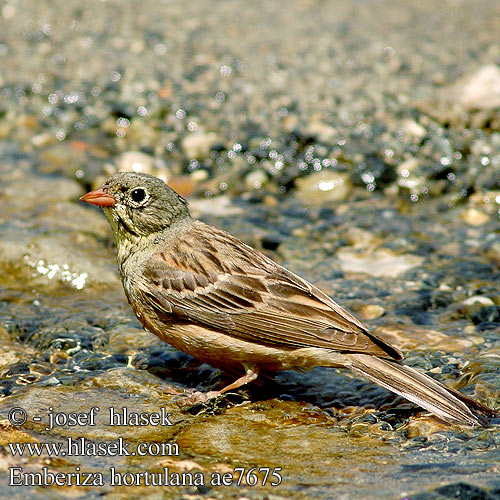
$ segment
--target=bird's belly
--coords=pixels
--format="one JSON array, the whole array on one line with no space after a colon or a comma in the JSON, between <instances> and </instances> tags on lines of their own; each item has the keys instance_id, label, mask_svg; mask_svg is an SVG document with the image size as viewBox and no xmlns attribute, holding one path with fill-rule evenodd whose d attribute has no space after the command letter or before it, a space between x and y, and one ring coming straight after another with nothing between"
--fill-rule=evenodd
<instances>
[{"instance_id":1,"label":"bird's belly","mask_svg":"<svg viewBox=\"0 0 500 500\"><path fill-rule=\"evenodd\" d=\"M256 367L263 371L272 372L291 369L307 369L316 366L345 366L345 358L341 355L327 349L315 348L302 348L296 349L272 347L236 338L228 334L219 331L208 329L196 324L175 322L171 324L166 323L163 318L161 322L152 321L145 323L144 327L172 346L214 367L230 372L244 372L244 367Z\"/></svg>"}]
</instances>

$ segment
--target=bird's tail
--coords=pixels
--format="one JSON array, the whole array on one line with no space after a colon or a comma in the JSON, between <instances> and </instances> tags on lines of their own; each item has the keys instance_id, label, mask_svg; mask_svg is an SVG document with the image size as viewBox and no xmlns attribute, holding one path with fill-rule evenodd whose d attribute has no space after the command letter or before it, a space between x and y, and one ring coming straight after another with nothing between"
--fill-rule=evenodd
<instances>
[{"instance_id":1,"label":"bird's tail","mask_svg":"<svg viewBox=\"0 0 500 500\"><path fill-rule=\"evenodd\" d=\"M395 361L388 360L365 354L349 354L352 364L352 369L385 388L413 402L447 422L459 425L472 426L487 426L490 418L498 416L496 412L458 392L443 385L432 378L412 368Z\"/></svg>"}]
</instances>

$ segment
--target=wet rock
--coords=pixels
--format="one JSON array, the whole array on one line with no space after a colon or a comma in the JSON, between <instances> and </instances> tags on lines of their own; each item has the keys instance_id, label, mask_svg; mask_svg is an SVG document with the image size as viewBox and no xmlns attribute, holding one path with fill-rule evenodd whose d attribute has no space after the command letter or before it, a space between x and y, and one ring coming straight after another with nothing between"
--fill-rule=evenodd
<instances>
[{"instance_id":1,"label":"wet rock","mask_svg":"<svg viewBox=\"0 0 500 500\"><path fill-rule=\"evenodd\" d=\"M83 193L82 187L76 181L59 177L39 177L37 176L27 177L20 172L17 174L13 175L11 179L4 179L0 189L1 203L4 208L3 215L8 211L14 211L16 210L25 211L38 208L47 204L54 204L65 201L76 201Z\"/></svg>"},{"instance_id":2,"label":"wet rock","mask_svg":"<svg viewBox=\"0 0 500 500\"><path fill-rule=\"evenodd\" d=\"M198 199L190 201L190 208L191 212L194 217L199 217L203 214L209 214L217 216L228 216L242 214L244 209L232 203L232 201L230 197L226 195L222 195L217 197L202 199Z\"/></svg>"},{"instance_id":3,"label":"wet rock","mask_svg":"<svg viewBox=\"0 0 500 500\"><path fill-rule=\"evenodd\" d=\"M402 125L402 129L403 133L415 138L420 139L425 136L427 132L426 128L417 122L413 120L405 120Z\"/></svg>"},{"instance_id":4,"label":"wet rock","mask_svg":"<svg viewBox=\"0 0 500 500\"><path fill-rule=\"evenodd\" d=\"M476 72L463 80L457 83L458 87L457 95L459 104L469 111L478 110L492 110L500 107L500 68L495 65L488 65L482 67Z\"/></svg>"},{"instance_id":5,"label":"wet rock","mask_svg":"<svg viewBox=\"0 0 500 500\"><path fill-rule=\"evenodd\" d=\"M307 205L320 205L325 203L343 201L349 196L352 190L352 183L349 174L327 170L323 170L296 180L296 194L297 198Z\"/></svg>"},{"instance_id":6,"label":"wet rock","mask_svg":"<svg viewBox=\"0 0 500 500\"><path fill-rule=\"evenodd\" d=\"M151 174L153 173L153 169L155 162L154 157L151 156L138 151L128 151L123 153L117 158L116 163L117 170L122 170L132 172L139 172Z\"/></svg>"},{"instance_id":7,"label":"wet rock","mask_svg":"<svg viewBox=\"0 0 500 500\"><path fill-rule=\"evenodd\" d=\"M339 260L341 269L345 272L365 273L374 276L378 276L395 277L417 266L421 265L424 259L416 255L408 254L398 255L388 249L382 249L371 251L360 252L347 248L343 248L337 251L336 255Z\"/></svg>"},{"instance_id":8,"label":"wet rock","mask_svg":"<svg viewBox=\"0 0 500 500\"><path fill-rule=\"evenodd\" d=\"M381 317L385 313L385 309L382 306L373 304L368 304L366 305L362 305L358 310L357 308L357 312L361 317L362 319L366 320L370 320L375 319Z\"/></svg>"},{"instance_id":9,"label":"wet rock","mask_svg":"<svg viewBox=\"0 0 500 500\"><path fill-rule=\"evenodd\" d=\"M388 342L394 345L404 352L411 352L416 349L430 347L434 349L450 353L461 350L467 349L474 345L479 345L481 342L481 336L468 336L464 338L457 339L456 337L449 336L439 331L427 329L412 325L407 325L389 324L375 328L375 333Z\"/></svg>"},{"instance_id":10,"label":"wet rock","mask_svg":"<svg viewBox=\"0 0 500 500\"><path fill-rule=\"evenodd\" d=\"M354 178L356 185L365 187L370 193L377 189L381 189L389 185L397 178L395 166L390 164L376 154L365 154L361 162L356 165L355 170L356 174Z\"/></svg>"},{"instance_id":11,"label":"wet rock","mask_svg":"<svg viewBox=\"0 0 500 500\"><path fill-rule=\"evenodd\" d=\"M472 226L481 226L486 224L490 221L490 217L486 214L474 208L470 208L463 211L461 215L462 219L468 224Z\"/></svg>"},{"instance_id":12,"label":"wet rock","mask_svg":"<svg viewBox=\"0 0 500 500\"><path fill-rule=\"evenodd\" d=\"M486 249L485 254L485 256L495 261L500 263L500 242L494 242Z\"/></svg>"},{"instance_id":13,"label":"wet rock","mask_svg":"<svg viewBox=\"0 0 500 500\"><path fill-rule=\"evenodd\" d=\"M206 132L201 130L187 135L182 140L182 147L185 153L188 158L203 159L207 157L210 153L212 146L219 141L217 134L213 132Z\"/></svg>"},{"instance_id":14,"label":"wet rock","mask_svg":"<svg viewBox=\"0 0 500 500\"><path fill-rule=\"evenodd\" d=\"M480 309L476 313L472 315L472 320L474 324L478 324L483 322L496 323L500 323L500 306L493 305L489 305Z\"/></svg>"},{"instance_id":15,"label":"wet rock","mask_svg":"<svg viewBox=\"0 0 500 500\"><path fill-rule=\"evenodd\" d=\"M465 314L474 317L481 309L485 307L494 305L493 301L489 298L484 296L472 296L462 302L463 309Z\"/></svg>"},{"instance_id":16,"label":"wet rock","mask_svg":"<svg viewBox=\"0 0 500 500\"><path fill-rule=\"evenodd\" d=\"M500 122L497 111L500 106L500 68L495 65L486 65L470 75L466 75L454 83L440 89L431 99L419 103L418 106L430 115L436 118L442 123L450 123L455 126L463 126L468 124L478 128L487 127L496 130L500 130Z\"/></svg>"},{"instance_id":17,"label":"wet rock","mask_svg":"<svg viewBox=\"0 0 500 500\"><path fill-rule=\"evenodd\" d=\"M373 233L367 230L358 227L352 226L354 227L348 227L346 231L344 236L349 243L351 245L355 248L364 248L372 246L381 243L381 240Z\"/></svg>"},{"instance_id":18,"label":"wet rock","mask_svg":"<svg viewBox=\"0 0 500 500\"><path fill-rule=\"evenodd\" d=\"M408 500L446 500L450 499L461 500L497 500L497 495L491 494L486 490L470 484L461 482L439 487L431 491L408 496Z\"/></svg>"},{"instance_id":19,"label":"wet rock","mask_svg":"<svg viewBox=\"0 0 500 500\"><path fill-rule=\"evenodd\" d=\"M266 173L261 170L254 170L245 177L245 182L246 186L250 189L259 189L266 183L268 179Z\"/></svg>"}]
</instances>

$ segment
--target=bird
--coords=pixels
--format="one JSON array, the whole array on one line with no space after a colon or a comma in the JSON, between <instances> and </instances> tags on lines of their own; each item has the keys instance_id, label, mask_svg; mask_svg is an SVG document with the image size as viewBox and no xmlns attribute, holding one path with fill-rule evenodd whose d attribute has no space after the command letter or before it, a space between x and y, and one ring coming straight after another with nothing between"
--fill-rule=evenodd
<instances>
[{"instance_id":1,"label":"bird","mask_svg":"<svg viewBox=\"0 0 500 500\"><path fill-rule=\"evenodd\" d=\"M172 346L235 377L235 381L220 390L201 393L199 401L204 402L254 381L259 375L288 370L304 371L314 367L347 368L418 405L448 424L471 427L486 427L498 413L402 362L402 353L372 332L353 315L318 288L230 234L192 217L186 200L160 179L145 173L119 171L108 179L101 187L82 196L79 200L102 208L110 224L117 251L117 262L124 290L129 303L144 328Z\"/></svg>"}]
</instances>

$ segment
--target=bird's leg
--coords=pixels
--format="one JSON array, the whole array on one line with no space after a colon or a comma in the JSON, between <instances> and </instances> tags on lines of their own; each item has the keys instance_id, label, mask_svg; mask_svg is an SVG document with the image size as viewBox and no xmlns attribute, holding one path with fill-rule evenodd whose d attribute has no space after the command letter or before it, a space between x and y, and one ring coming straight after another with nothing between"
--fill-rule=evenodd
<instances>
[{"instance_id":1,"label":"bird's leg","mask_svg":"<svg viewBox=\"0 0 500 500\"><path fill-rule=\"evenodd\" d=\"M229 385L225 387L219 391L212 391L221 394L231 390L236 389L255 380L258 376L258 369L255 367L254 369L246 368L246 374L235 381Z\"/></svg>"},{"instance_id":2,"label":"bird's leg","mask_svg":"<svg viewBox=\"0 0 500 500\"><path fill-rule=\"evenodd\" d=\"M255 367L251 368L245 366L246 370L246 373L235 381L222 389L218 391L210 391L206 393L198 392L191 394L186 402L186 405L192 405L198 403L204 403L210 400L218 397L224 393L228 391L236 389L253 381L258 377L258 368Z\"/></svg>"}]
</instances>

